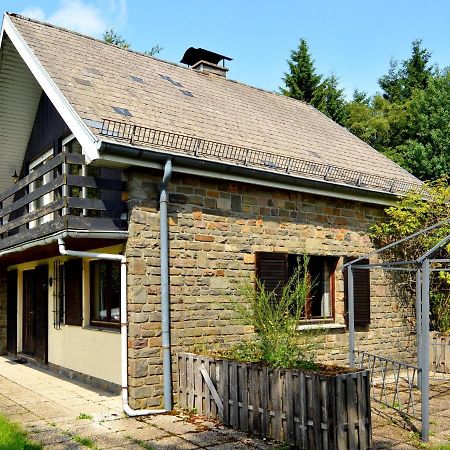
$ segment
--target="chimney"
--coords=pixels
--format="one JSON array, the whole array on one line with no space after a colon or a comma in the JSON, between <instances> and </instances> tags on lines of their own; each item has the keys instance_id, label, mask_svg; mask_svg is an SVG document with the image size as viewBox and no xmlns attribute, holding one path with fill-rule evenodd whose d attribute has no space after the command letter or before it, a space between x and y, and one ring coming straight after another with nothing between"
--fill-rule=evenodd
<instances>
[{"instance_id":1,"label":"chimney","mask_svg":"<svg viewBox=\"0 0 450 450\"><path fill-rule=\"evenodd\" d=\"M229 69L225 67L225 60L232 61L232 58L200 48L196 48L190 47L185 53L181 61L179 62L186 64L196 70L203 72L211 73L225 77ZM222 61L222 65L218 65L220 61Z\"/></svg>"}]
</instances>

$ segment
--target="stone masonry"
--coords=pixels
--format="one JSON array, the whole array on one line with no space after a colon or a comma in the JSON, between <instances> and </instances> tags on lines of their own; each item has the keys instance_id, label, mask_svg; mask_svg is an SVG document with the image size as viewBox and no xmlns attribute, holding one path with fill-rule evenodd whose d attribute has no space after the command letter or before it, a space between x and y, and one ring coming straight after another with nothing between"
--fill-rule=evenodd
<instances>
[{"instance_id":1,"label":"stone masonry","mask_svg":"<svg viewBox=\"0 0 450 450\"><path fill-rule=\"evenodd\" d=\"M383 216L383 208L363 203L212 179L174 175L169 190L171 333L174 359L173 368L174 390L176 394L176 354L181 351L192 351L201 347L226 346L250 336L253 330L237 322L229 299L237 297L238 283L255 275L255 251L336 256L340 257L335 276L335 323L344 324L344 283L341 268L344 256L360 256L372 250L372 244L367 232L369 227ZM158 189L161 173L129 172L129 238L127 243L129 312L129 381L130 405L135 408L158 407L162 400L162 364L161 339ZM357 331L357 347L388 356L409 359L414 353L414 323L410 311L404 309L390 292L388 279L380 272L371 273L371 326ZM320 334L317 338L317 357L328 362L346 363L348 335L344 327Z\"/></svg>"}]
</instances>

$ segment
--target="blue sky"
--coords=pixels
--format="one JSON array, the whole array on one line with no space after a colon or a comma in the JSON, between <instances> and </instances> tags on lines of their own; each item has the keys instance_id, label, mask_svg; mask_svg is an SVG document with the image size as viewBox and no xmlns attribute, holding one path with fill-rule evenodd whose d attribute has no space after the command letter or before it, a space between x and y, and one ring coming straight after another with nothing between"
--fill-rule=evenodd
<instances>
[{"instance_id":1,"label":"blue sky","mask_svg":"<svg viewBox=\"0 0 450 450\"><path fill-rule=\"evenodd\" d=\"M235 58L228 66L230 70L229 77L255 86L278 91L291 49L297 46L300 36L307 39L319 73L326 75L335 73L349 96L355 88L373 93L377 90L377 78L387 72L390 58L403 59L409 55L411 41L416 38L423 39L424 45L433 52L433 61L442 67L450 65L450 34L447 27L450 14L450 2L442 0L423 1L415 0L325 0L318 1L288 0L170 0L0 0L0 10L22 13L100 38L104 29L113 27L129 41L135 50L144 50L158 44L164 48L158 57L178 63L188 46L203 47Z\"/></svg>"}]
</instances>

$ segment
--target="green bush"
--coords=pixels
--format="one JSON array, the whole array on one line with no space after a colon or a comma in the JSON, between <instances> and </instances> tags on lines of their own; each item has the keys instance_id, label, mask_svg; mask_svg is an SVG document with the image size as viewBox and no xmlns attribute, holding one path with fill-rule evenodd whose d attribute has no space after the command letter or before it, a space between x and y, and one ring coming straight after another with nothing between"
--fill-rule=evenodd
<instances>
[{"instance_id":1,"label":"green bush","mask_svg":"<svg viewBox=\"0 0 450 450\"><path fill-rule=\"evenodd\" d=\"M423 192L417 193L410 193L398 201L396 205L386 209L386 218L371 228L371 235L377 245L381 247L449 218L450 194L450 187L448 183L448 178L442 178L437 181L426 183ZM430 325L432 330L443 332L450 331L450 273L442 271L431 272L430 281ZM417 259L450 233L450 222L415 238L393 247L381 255L384 259L393 261L404 260L409 261ZM402 299L414 307L415 299L415 272L392 274L393 283ZM450 245L445 245L436 256L439 258L450 259Z\"/></svg>"},{"instance_id":2,"label":"green bush","mask_svg":"<svg viewBox=\"0 0 450 450\"><path fill-rule=\"evenodd\" d=\"M256 336L249 341L238 344L228 350L221 352L221 356L242 361L257 362L263 362L275 368L308 369L313 369L317 367L313 360L313 351L317 332L301 332L297 330L303 318L305 305L311 286L307 271L309 257L299 258L298 265L279 297L272 291L266 290L262 282L256 278L254 286L249 280L240 287L240 301L233 301L234 308L238 315L241 322L254 327Z\"/></svg>"}]
</instances>

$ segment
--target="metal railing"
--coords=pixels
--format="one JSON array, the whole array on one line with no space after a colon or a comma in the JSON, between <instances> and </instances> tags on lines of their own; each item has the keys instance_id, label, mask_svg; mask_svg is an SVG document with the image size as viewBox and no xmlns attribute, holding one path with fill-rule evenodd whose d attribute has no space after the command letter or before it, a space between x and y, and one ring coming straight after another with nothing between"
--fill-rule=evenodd
<instances>
[{"instance_id":1,"label":"metal railing","mask_svg":"<svg viewBox=\"0 0 450 450\"><path fill-rule=\"evenodd\" d=\"M214 160L225 161L250 167L268 169L282 173L309 177L322 180L339 182L363 188L376 189L392 193L405 193L409 191L419 192L422 187L418 184L326 164L257 150L239 146L202 139L195 137L146 127L124 122L108 119L103 119L100 134L106 136L125 141L133 145L148 145L158 148L177 150L190 156L210 158Z\"/></svg>"},{"instance_id":2,"label":"metal railing","mask_svg":"<svg viewBox=\"0 0 450 450\"><path fill-rule=\"evenodd\" d=\"M420 420L420 392L418 384L420 379L421 371L419 367L409 364L363 351L355 350L356 365L369 370L371 375L371 398L377 402L394 409L402 415L406 415L416 419Z\"/></svg>"}]
</instances>

